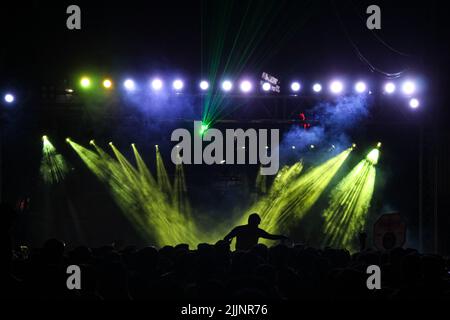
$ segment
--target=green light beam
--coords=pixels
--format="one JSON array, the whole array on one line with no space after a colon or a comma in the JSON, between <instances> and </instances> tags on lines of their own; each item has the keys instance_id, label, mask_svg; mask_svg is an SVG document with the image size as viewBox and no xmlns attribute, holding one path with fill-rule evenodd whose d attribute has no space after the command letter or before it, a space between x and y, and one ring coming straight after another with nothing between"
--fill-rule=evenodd
<instances>
[{"instance_id":1,"label":"green light beam","mask_svg":"<svg viewBox=\"0 0 450 320\"><path fill-rule=\"evenodd\" d=\"M66 162L63 156L57 152L53 144L49 141L48 137L44 135L42 138L43 143L40 170L41 177L42 177L44 182L48 184L55 184L60 182L65 179L68 172L68 167Z\"/></svg>"},{"instance_id":2,"label":"green light beam","mask_svg":"<svg viewBox=\"0 0 450 320\"><path fill-rule=\"evenodd\" d=\"M92 144L95 148L95 152L85 148L68 139L68 142L87 166L108 188L113 199L124 214L144 239L149 241L153 239L159 245L174 245L180 243L186 243L194 245L212 238L206 233L200 233L193 220L184 212L180 212L179 208L171 200L176 197L172 193L167 194L162 192L159 186L155 181L135 146L133 147L137 168L132 165L114 145L110 143L115 159L110 156L93 142ZM177 184L183 193L184 175L178 167ZM183 199L184 210L186 210L187 196Z\"/></svg>"},{"instance_id":3,"label":"green light beam","mask_svg":"<svg viewBox=\"0 0 450 320\"><path fill-rule=\"evenodd\" d=\"M271 233L287 232L293 223L297 223L311 208L316 202L343 164L349 155L352 149L350 148L341 153L318 166L311 169L301 176L300 173L304 168L301 162L297 163L290 167L282 169L275 180L268 195L254 205L245 216L253 212L258 212L262 219L261 226Z\"/></svg>"},{"instance_id":4,"label":"green light beam","mask_svg":"<svg viewBox=\"0 0 450 320\"><path fill-rule=\"evenodd\" d=\"M172 188L168 174L165 167L164 162L160 153L159 148L156 148L156 157L157 181L158 185L163 193L169 194L172 192Z\"/></svg>"},{"instance_id":5,"label":"green light beam","mask_svg":"<svg viewBox=\"0 0 450 320\"><path fill-rule=\"evenodd\" d=\"M361 162L357 164L347 176L332 190L328 208L323 211L325 237L322 244L326 246L342 247L351 250L356 249L353 242L357 233L364 229L367 214L370 207L370 203L373 195L376 175L376 170L375 166L379 157L379 149L373 149Z\"/></svg>"},{"instance_id":6,"label":"green light beam","mask_svg":"<svg viewBox=\"0 0 450 320\"><path fill-rule=\"evenodd\" d=\"M186 183L183 166L184 165L180 164L176 165L175 176L174 181L173 204L178 211L179 212L185 215L186 218L191 218L191 208L187 194L187 188Z\"/></svg>"}]
</instances>

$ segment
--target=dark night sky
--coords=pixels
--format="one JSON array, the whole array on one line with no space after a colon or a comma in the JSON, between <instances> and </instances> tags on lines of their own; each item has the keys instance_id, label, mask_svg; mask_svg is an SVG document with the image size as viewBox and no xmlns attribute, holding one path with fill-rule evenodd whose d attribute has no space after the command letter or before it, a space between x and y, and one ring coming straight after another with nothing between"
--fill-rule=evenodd
<instances>
[{"instance_id":1,"label":"dark night sky","mask_svg":"<svg viewBox=\"0 0 450 320\"><path fill-rule=\"evenodd\" d=\"M0 60L0 70L3 82L23 81L24 78L47 79L54 81L69 77L76 71L97 69L106 72L125 72L167 70L198 74L201 69L201 53L207 55L208 41L214 40L206 35L211 28L205 16L213 20L219 18L220 12L210 5L213 1L132 1L122 2L100 1L77 1L82 10L82 31L68 31L65 26L66 15L65 10L69 2L51 5L43 1L17 2L10 4L4 2L0 5L2 42ZM263 67L280 76L291 73L327 75L337 72L367 74L370 70L356 55L337 16L338 12L349 35L364 55L376 66L388 72L396 72L409 67L412 73L434 72L430 69L439 34L436 18L439 13L439 3L433 0L419 6L407 1L394 1L376 2L382 7L382 30L376 34L396 49L412 56L401 56L384 47L365 27L365 8L373 2L363 1L327 1L313 1L307 18L297 19L301 25L281 46L274 48L268 43L263 43L264 47L277 52ZM305 1L277 1L275 5L286 9L270 24L275 28L286 19L295 27L296 19L305 13ZM231 25L238 25L243 15L243 7L237 5L230 18ZM208 3L208 9L202 10L202 4ZM231 31L226 39L235 39ZM259 1L261 7L269 1ZM205 20L202 28L202 13ZM281 33L289 30L281 28ZM202 29L204 36L202 47Z\"/></svg>"},{"instance_id":2,"label":"dark night sky","mask_svg":"<svg viewBox=\"0 0 450 320\"><path fill-rule=\"evenodd\" d=\"M74 81L83 72L122 77L139 73L142 77L155 73L179 74L188 79L197 80L201 74L207 73L206 62L212 57L211 50L220 39L225 41L223 61L227 55L235 37L236 28L243 20L245 8L249 1L232 1L234 6L231 15L224 15L219 1L193 0L189 1L132 1L122 2L100 1L76 1L82 11L82 31L69 31L66 27L66 9L72 2L61 2L53 5L43 1L11 2L2 1L0 5L0 31L2 42L0 49L0 89L5 90L12 88L16 91L37 89L44 85L60 85L63 80ZM376 1L382 10L382 29L375 34L393 49L408 55L401 55L386 47L365 27L366 7L374 2L353 0L339 1L326 0L316 1L264 1L250 2L262 6L272 6L275 13L271 22L250 11L250 16L256 18L261 26L269 25L271 37L264 38L249 59L245 72L257 76L264 70L286 81L293 78L322 79L342 74L349 77L370 77L379 82L384 80L383 74L371 72L369 66L358 57L352 42L372 65L388 73L408 70L407 75L423 77L426 81L429 105L435 111L443 105L440 92L446 92L445 83L446 74L443 67L447 60L449 38L445 14L441 1L414 2L408 1ZM221 17L229 22L230 28L223 38L218 37L214 25ZM256 68L252 68L252 64L267 51L272 55ZM276 44L272 41L288 34L284 42ZM444 116L449 114L447 108L441 108ZM435 115L440 120L447 117ZM250 31L254 28L247 22Z\"/></svg>"}]
</instances>

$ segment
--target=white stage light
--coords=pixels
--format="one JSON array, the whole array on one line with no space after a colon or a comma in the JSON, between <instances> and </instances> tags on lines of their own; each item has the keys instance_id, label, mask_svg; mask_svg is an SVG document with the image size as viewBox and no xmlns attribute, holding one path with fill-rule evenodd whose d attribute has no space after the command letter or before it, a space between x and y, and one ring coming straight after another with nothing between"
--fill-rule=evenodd
<instances>
[{"instance_id":1,"label":"white stage light","mask_svg":"<svg viewBox=\"0 0 450 320\"><path fill-rule=\"evenodd\" d=\"M410 81L405 81L402 86L402 90L404 94L409 95L410 95L414 94L415 90L415 86L414 82Z\"/></svg>"},{"instance_id":2,"label":"white stage light","mask_svg":"<svg viewBox=\"0 0 450 320\"><path fill-rule=\"evenodd\" d=\"M389 82L385 84L384 89L385 93L390 94L394 93L396 89L396 87L394 83L390 82Z\"/></svg>"},{"instance_id":3,"label":"white stage light","mask_svg":"<svg viewBox=\"0 0 450 320\"><path fill-rule=\"evenodd\" d=\"M293 82L291 85L291 89L293 92L297 92L300 91L301 87L300 83L298 82Z\"/></svg>"},{"instance_id":4,"label":"white stage light","mask_svg":"<svg viewBox=\"0 0 450 320\"><path fill-rule=\"evenodd\" d=\"M222 82L222 89L227 92L231 90L233 86L232 82L228 80L226 80Z\"/></svg>"},{"instance_id":5,"label":"white stage light","mask_svg":"<svg viewBox=\"0 0 450 320\"><path fill-rule=\"evenodd\" d=\"M355 84L355 91L359 93L364 93L367 89L367 87L365 83L361 81L360 81Z\"/></svg>"},{"instance_id":6,"label":"white stage light","mask_svg":"<svg viewBox=\"0 0 450 320\"><path fill-rule=\"evenodd\" d=\"M162 89L163 85L163 84L162 80L161 80L157 78L152 81L151 85L153 89L153 90L158 91Z\"/></svg>"},{"instance_id":7,"label":"white stage light","mask_svg":"<svg viewBox=\"0 0 450 320\"><path fill-rule=\"evenodd\" d=\"M130 91L135 90L135 82L131 79L126 79L123 84L125 89Z\"/></svg>"},{"instance_id":8,"label":"white stage light","mask_svg":"<svg viewBox=\"0 0 450 320\"><path fill-rule=\"evenodd\" d=\"M266 91L270 91L271 87L271 84L267 82L264 82L262 86L262 90L268 92Z\"/></svg>"},{"instance_id":9,"label":"white stage light","mask_svg":"<svg viewBox=\"0 0 450 320\"><path fill-rule=\"evenodd\" d=\"M14 95L10 94L10 93L6 94L5 93L4 100L5 102L10 103L14 102L15 98Z\"/></svg>"},{"instance_id":10,"label":"white stage light","mask_svg":"<svg viewBox=\"0 0 450 320\"><path fill-rule=\"evenodd\" d=\"M414 109L418 108L420 105L420 103L418 99L414 98L412 98L411 100L410 98L409 105L410 107Z\"/></svg>"},{"instance_id":11,"label":"white stage light","mask_svg":"<svg viewBox=\"0 0 450 320\"><path fill-rule=\"evenodd\" d=\"M251 91L252 89L252 85L250 81L246 80L245 80L241 82L240 86L240 90L245 93L247 93Z\"/></svg>"},{"instance_id":12,"label":"white stage light","mask_svg":"<svg viewBox=\"0 0 450 320\"><path fill-rule=\"evenodd\" d=\"M321 84L317 83L316 82L313 86L313 91L317 93L321 92L322 88Z\"/></svg>"},{"instance_id":13,"label":"white stage light","mask_svg":"<svg viewBox=\"0 0 450 320\"><path fill-rule=\"evenodd\" d=\"M207 81L203 80L204 81L201 81L199 85L201 90L207 90L209 87L209 83Z\"/></svg>"},{"instance_id":14,"label":"white stage light","mask_svg":"<svg viewBox=\"0 0 450 320\"><path fill-rule=\"evenodd\" d=\"M184 85L183 81L182 81L178 79L173 82L173 88L177 91L179 91L183 89Z\"/></svg>"},{"instance_id":15,"label":"white stage light","mask_svg":"<svg viewBox=\"0 0 450 320\"><path fill-rule=\"evenodd\" d=\"M343 83L340 81L334 80L336 81L331 82L330 87L330 91L335 94L338 94L342 92L343 90Z\"/></svg>"}]
</instances>

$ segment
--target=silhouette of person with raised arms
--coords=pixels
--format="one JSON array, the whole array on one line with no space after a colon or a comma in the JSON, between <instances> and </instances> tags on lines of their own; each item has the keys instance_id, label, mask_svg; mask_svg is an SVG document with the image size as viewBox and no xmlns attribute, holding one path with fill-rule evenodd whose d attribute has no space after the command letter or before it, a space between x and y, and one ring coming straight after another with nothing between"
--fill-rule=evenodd
<instances>
[{"instance_id":1,"label":"silhouette of person with raised arms","mask_svg":"<svg viewBox=\"0 0 450 320\"><path fill-rule=\"evenodd\" d=\"M274 240L289 240L289 238L285 236L281 235L273 235L258 227L261 221L260 217L257 213L253 213L249 216L247 225L238 226L233 229L229 234L225 236L224 240L229 242L236 237L236 250L248 250L258 244L259 238Z\"/></svg>"}]
</instances>

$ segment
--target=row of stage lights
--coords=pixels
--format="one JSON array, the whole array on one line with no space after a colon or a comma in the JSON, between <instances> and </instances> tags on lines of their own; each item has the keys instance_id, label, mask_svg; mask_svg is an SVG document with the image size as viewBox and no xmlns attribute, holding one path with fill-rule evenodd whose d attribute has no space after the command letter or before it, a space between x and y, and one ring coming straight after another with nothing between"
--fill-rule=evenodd
<instances>
[{"instance_id":1,"label":"row of stage lights","mask_svg":"<svg viewBox=\"0 0 450 320\"><path fill-rule=\"evenodd\" d=\"M406 80L400 84L401 91L405 97L409 98L409 106L414 109L420 107L420 101L414 96L417 91L416 83L410 80ZM339 80L332 80L328 86L329 92L334 95L344 94L346 90L344 82ZM238 85L241 93L246 94L253 92L256 86L249 80L242 80ZM133 92L139 89L138 83L129 77L122 82L123 89L128 92ZM354 92L358 94L371 94L369 87L364 81L359 81L354 84ZM155 78L150 81L149 86L153 92L159 92L163 90L165 85L164 81L159 78ZM399 84L391 81L384 84L382 92L387 95L392 95L397 92ZM172 82L171 89L176 93L182 93L185 86L184 82L180 79L176 79ZM79 82L80 86L83 90L91 89L94 85L94 81L88 77L82 77ZM220 83L220 89L226 93L231 93L234 89L234 83L230 80L225 80ZM290 84L290 93L294 95L300 94L303 90L302 83L295 81ZM102 80L101 85L105 90L112 90L114 87L114 82L107 78ZM268 82L264 82L260 84L260 91L267 93L272 92L273 85ZM314 83L311 87L311 91L315 94L319 94L323 92L323 87L321 83ZM203 80L198 83L199 89L203 92L207 92L210 88L210 82ZM6 93L3 98L4 102L8 104L14 103L16 97L11 93ZM73 93L74 89L66 89L66 93Z\"/></svg>"},{"instance_id":2,"label":"row of stage lights","mask_svg":"<svg viewBox=\"0 0 450 320\"><path fill-rule=\"evenodd\" d=\"M417 90L415 82L407 80L401 83L400 89L404 96L410 98L409 102L410 108L415 108L419 107L420 103L418 99L413 97ZM331 94L338 95L345 93L345 83L339 80L334 80L329 83L328 89ZM256 87L250 80L242 80L239 84L239 91L244 94L252 93ZM159 78L154 78L149 82L149 87L152 91L157 92L162 91L165 85L163 80ZM360 94L372 93L366 83L362 81L359 81L354 84L354 92ZM123 81L122 86L126 91L131 92L138 90L138 85L133 79L129 78ZM396 83L391 81L384 84L382 92L388 95L393 95L398 89ZM235 88L235 84L230 80L225 80L220 83L220 88L223 92L228 93L232 92ZM176 93L182 93L185 86L181 79L175 79L171 85L172 91ZM295 95L299 94L303 89L302 83L295 81L290 84L290 92ZM88 89L92 87L92 80L88 77L84 77L80 80L80 84L83 89ZM260 91L268 93L272 91L272 84L263 81L260 85ZM210 89L210 83L205 80L201 80L198 85L200 91L205 92ZM323 90L323 85L320 83L314 83L311 87L311 91L316 94L320 94ZM102 80L102 87L107 90L114 89L113 81L109 79Z\"/></svg>"},{"instance_id":3,"label":"row of stage lights","mask_svg":"<svg viewBox=\"0 0 450 320\"><path fill-rule=\"evenodd\" d=\"M416 86L414 82L410 80L407 80L402 83L401 88L402 92L407 96L412 96L416 91ZM344 83L339 80L333 80L329 85L329 91L334 94L340 94L344 93L345 89ZM248 80L242 80L239 84L239 88L242 93L249 93L254 90L254 86L252 82ZM150 81L149 87L154 91L161 91L164 87L164 82L160 78L156 78ZM354 86L354 91L357 93L370 93L368 86L364 81L357 81ZM138 89L137 83L132 79L127 79L123 81L123 88L128 91L134 91ZM393 82L387 82L383 88L383 92L387 94L392 94L396 92L398 86ZM175 79L172 83L171 89L176 92L182 92L184 88L184 82L180 79ZM229 80L223 80L220 85L220 89L225 92L231 92L234 88L233 82ZM303 88L299 81L293 81L290 86L291 93L300 93ZM80 84L83 89L88 89L92 87L93 83L89 77L84 77L80 80ZM102 82L102 88L109 90L114 88L113 81L109 79L104 79ZM203 80L199 82L199 89L202 91L207 91L210 87L209 81ZM314 93L321 93L323 88L321 83L314 83L311 88ZM263 82L261 85L261 90L265 92L271 91L272 85L268 82Z\"/></svg>"}]
</instances>

